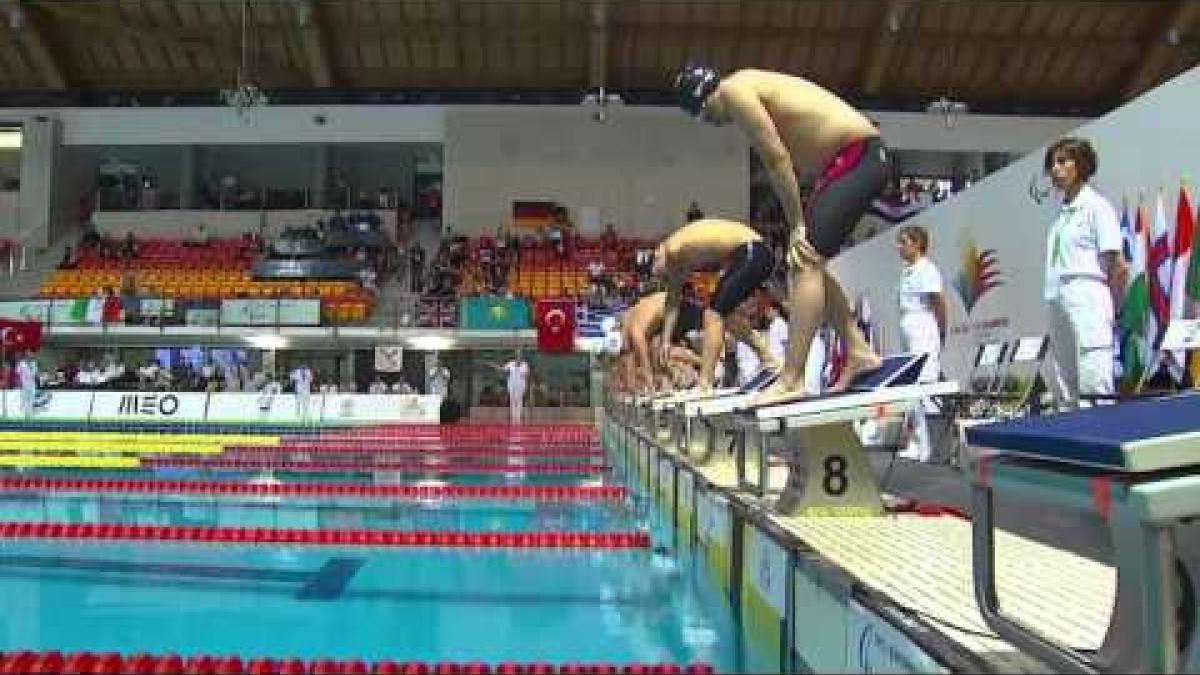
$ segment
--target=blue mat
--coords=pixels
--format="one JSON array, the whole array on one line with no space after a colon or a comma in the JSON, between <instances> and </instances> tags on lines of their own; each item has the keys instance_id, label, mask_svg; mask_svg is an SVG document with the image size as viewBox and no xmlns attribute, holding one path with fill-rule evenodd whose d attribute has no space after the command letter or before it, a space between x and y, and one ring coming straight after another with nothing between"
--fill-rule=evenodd
<instances>
[{"instance_id":1,"label":"blue mat","mask_svg":"<svg viewBox=\"0 0 1200 675\"><path fill-rule=\"evenodd\" d=\"M1130 402L1109 406L1100 406L1046 417L1029 417L973 427L966 430L967 440L971 445L1049 459L1109 467L1119 470L1128 470L1124 446L1133 442L1191 432L1200 432L1200 394L1185 394L1165 398ZM1195 460L1200 465L1200 448Z\"/></svg>"}]
</instances>

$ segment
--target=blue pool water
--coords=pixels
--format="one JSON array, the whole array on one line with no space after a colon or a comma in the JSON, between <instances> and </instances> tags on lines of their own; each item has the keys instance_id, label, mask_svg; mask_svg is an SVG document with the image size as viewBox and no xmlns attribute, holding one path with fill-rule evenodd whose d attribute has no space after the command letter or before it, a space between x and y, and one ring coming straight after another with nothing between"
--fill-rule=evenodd
<instances>
[{"instance_id":1,"label":"blue pool water","mask_svg":"<svg viewBox=\"0 0 1200 675\"><path fill-rule=\"evenodd\" d=\"M408 530L450 530L492 532L573 531L608 532L632 528L628 505L615 502L572 503L568 502L445 500L401 501L367 501L344 498L319 499L298 497L211 497L191 495L154 495L109 493L98 495L0 493L0 521L72 523L99 523L239 527Z\"/></svg>"},{"instance_id":2,"label":"blue pool water","mask_svg":"<svg viewBox=\"0 0 1200 675\"><path fill-rule=\"evenodd\" d=\"M339 528L440 529L487 531L623 531L650 527L658 551L569 551L331 548L150 543L0 541L0 651L33 650L230 654L252 657L348 658L438 661L657 662L708 662L719 672L746 671L771 660L743 649L731 610L709 575L687 551L676 551L671 534L640 494L625 502L554 503L447 500L440 502L357 502L351 499L287 498L265 503L242 497L82 494L0 495L0 520ZM579 477L528 475L517 481L493 476L454 478L451 484L595 485ZM213 478L211 473L181 472L104 472L110 478ZM401 482L376 475L356 482ZM231 473L222 477L245 479L253 474ZM99 477L103 474L70 472L74 476Z\"/></svg>"},{"instance_id":3,"label":"blue pool water","mask_svg":"<svg viewBox=\"0 0 1200 675\"><path fill-rule=\"evenodd\" d=\"M0 649L72 650L235 654L273 657L512 661L705 661L723 672L742 670L743 659L729 612L702 572L689 561L646 551L590 552L326 549L149 544L7 542L0 554L0 596L5 598L5 612L0 614Z\"/></svg>"}]
</instances>

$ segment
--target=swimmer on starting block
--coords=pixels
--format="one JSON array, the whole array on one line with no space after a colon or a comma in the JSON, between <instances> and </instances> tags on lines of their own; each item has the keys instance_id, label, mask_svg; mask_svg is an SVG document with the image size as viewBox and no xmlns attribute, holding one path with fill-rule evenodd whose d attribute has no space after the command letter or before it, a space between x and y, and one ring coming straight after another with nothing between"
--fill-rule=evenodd
<instances>
[{"instance_id":1,"label":"swimmer on starting block","mask_svg":"<svg viewBox=\"0 0 1200 675\"><path fill-rule=\"evenodd\" d=\"M804 393L804 371L809 347L818 328L827 322L835 328L848 347L847 363L830 391L841 391L859 375L877 369L881 362L858 330L843 289L825 268L825 259L835 254L884 186L888 159L877 128L869 119L829 91L800 77L748 68L723 77L715 68L690 64L679 71L673 84L681 108L717 126L735 122L744 132L762 160L792 230L786 260L788 272L789 340L784 367L776 383L761 395L759 403L769 403ZM816 179L806 210L802 205L797 172Z\"/></svg>"},{"instance_id":2,"label":"swimmer on starting block","mask_svg":"<svg viewBox=\"0 0 1200 675\"><path fill-rule=\"evenodd\" d=\"M654 374L656 363L652 356L652 344L656 336L664 334L667 292L658 292L643 297L625 312L620 322L622 348L632 356L626 363L630 383L644 391L653 391L655 382ZM720 318L693 301L687 300L681 302L678 317L671 330L673 340L666 343L667 349L690 331L699 330L707 334L714 331L719 335L721 330ZM663 350L660 341L658 351Z\"/></svg>"},{"instance_id":3,"label":"swimmer on starting block","mask_svg":"<svg viewBox=\"0 0 1200 675\"><path fill-rule=\"evenodd\" d=\"M685 279L695 271L717 268L723 272L705 314L700 372L697 387L704 393L712 390L715 373L726 330L739 340L751 346L766 369L777 369L779 365L764 337L752 328L741 313L734 311L770 278L775 264L775 258L766 242L755 230L739 222L720 219L701 219L684 225L665 239L656 249L651 272L664 281L667 287L663 333L669 333L675 330L683 314L681 310ZM665 363L670 355L665 348L657 355L660 362Z\"/></svg>"}]
</instances>

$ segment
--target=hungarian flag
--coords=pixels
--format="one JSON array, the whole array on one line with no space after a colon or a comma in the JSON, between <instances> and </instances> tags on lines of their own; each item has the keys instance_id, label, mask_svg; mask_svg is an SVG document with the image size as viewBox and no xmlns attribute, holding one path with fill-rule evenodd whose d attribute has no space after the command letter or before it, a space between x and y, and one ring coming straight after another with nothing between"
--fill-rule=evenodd
<instances>
[{"instance_id":1,"label":"hungarian flag","mask_svg":"<svg viewBox=\"0 0 1200 675\"><path fill-rule=\"evenodd\" d=\"M0 345L6 353L11 354L26 351L37 351L41 345L42 327L39 321L25 321L0 318Z\"/></svg>"},{"instance_id":2,"label":"hungarian flag","mask_svg":"<svg viewBox=\"0 0 1200 675\"><path fill-rule=\"evenodd\" d=\"M1190 293L1195 288L1189 288L1188 276L1194 257L1193 249L1195 222L1194 215L1186 189L1181 185L1177 206L1173 251L1174 258L1172 271L1173 275L1170 294L1170 320L1187 318L1189 300L1196 300ZM1177 383L1183 383L1186 363L1186 352L1180 351L1171 354L1170 367L1172 375Z\"/></svg>"},{"instance_id":3,"label":"hungarian flag","mask_svg":"<svg viewBox=\"0 0 1200 675\"><path fill-rule=\"evenodd\" d=\"M545 352L567 353L573 351L574 347L576 328L575 304L572 300L556 299L542 299L537 301L534 321L537 332L537 342L539 350Z\"/></svg>"}]
</instances>

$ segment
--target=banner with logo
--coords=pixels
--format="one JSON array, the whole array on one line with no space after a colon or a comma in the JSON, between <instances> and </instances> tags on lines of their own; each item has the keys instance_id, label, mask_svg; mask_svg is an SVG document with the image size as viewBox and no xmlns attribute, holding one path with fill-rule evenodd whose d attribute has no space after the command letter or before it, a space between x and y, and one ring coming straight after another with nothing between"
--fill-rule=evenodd
<instances>
[{"instance_id":1,"label":"banner with logo","mask_svg":"<svg viewBox=\"0 0 1200 675\"><path fill-rule=\"evenodd\" d=\"M731 520L727 500L719 494L701 489L697 494L697 540L698 548L706 561L713 578L727 594L731 587L731 545L732 541Z\"/></svg>"},{"instance_id":2,"label":"banner with logo","mask_svg":"<svg viewBox=\"0 0 1200 675\"><path fill-rule=\"evenodd\" d=\"M376 371L390 373L403 372L404 352L404 346L397 344L392 344L386 345L380 344L375 347L375 355L374 366Z\"/></svg>"},{"instance_id":3,"label":"banner with logo","mask_svg":"<svg viewBox=\"0 0 1200 675\"><path fill-rule=\"evenodd\" d=\"M293 424L300 421L292 394L265 394L259 393L222 392L209 394L207 421L271 424ZM319 406L319 395L313 395L314 407Z\"/></svg>"},{"instance_id":4,"label":"banner with logo","mask_svg":"<svg viewBox=\"0 0 1200 675\"><path fill-rule=\"evenodd\" d=\"M461 315L459 325L465 329L490 330L510 330L529 329L532 325L529 305L525 300L517 298L493 297L469 297L461 300L459 305Z\"/></svg>"},{"instance_id":5,"label":"banner with logo","mask_svg":"<svg viewBox=\"0 0 1200 675\"><path fill-rule=\"evenodd\" d=\"M658 460L658 493L660 504L666 508L666 514L668 518L672 518L676 509L675 500L676 473L674 463L668 459L660 456Z\"/></svg>"},{"instance_id":6,"label":"banner with logo","mask_svg":"<svg viewBox=\"0 0 1200 675\"><path fill-rule=\"evenodd\" d=\"M696 508L695 503L695 479L691 470L687 468L681 468L677 474L677 482L678 486L676 523L680 533L679 541L690 548L694 533L694 522Z\"/></svg>"},{"instance_id":7,"label":"banner with logo","mask_svg":"<svg viewBox=\"0 0 1200 675\"><path fill-rule=\"evenodd\" d=\"M849 672L866 673L945 673L949 671L921 649L902 631L851 599L848 608L848 620L849 628L846 643L846 664Z\"/></svg>"},{"instance_id":8,"label":"banner with logo","mask_svg":"<svg viewBox=\"0 0 1200 675\"><path fill-rule=\"evenodd\" d=\"M205 419L208 394L188 392L124 392L104 391L94 393L90 419L94 421L118 421L199 422Z\"/></svg>"},{"instance_id":9,"label":"banner with logo","mask_svg":"<svg viewBox=\"0 0 1200 675\"><path fill-rule=\"evenodd\" d=\"M848 667L846 661L849 605L852 591L847 582L829 571L826 563L800 555L793 568L793 629L792 644L802 672L844 673L859 672Z\"/></svg>"},{"instance_id":10,"label":"banner with logo","mask_svg":"<svg viewBox=\"0 0 1200 675\"><path fill-rule=\"evenodd\" d=\"M49 312L50 302L42 300L28 300L26 301L0 301L0 319L5 319L21 321L34 320L45 323L49 318Z\"/></svg>"},{"instance_id":11,"label":"banner with logo","mask_svg":"<svg viewBox=\"0 0 1200 675\"><path fill-rule=\"evenodd\" d=\"M788 553L770 537L756 528L753 524L747 523L743 530L744 563L742 570L742 627L744 638L754 644L757 652L767 655L781 655L785 635L788 575L790 574ZM767 671L778 672L785 665L775 658L755 669L755 672Z\"/></svg>"},{"instance_id":12,"label":"banner with logo","mask_svg":"<svg viewBox=\"0 0 1200 675\"><path fill-rule=\"evenodd\" d=\"M423 395L325 394L320 409L320 421L332 423L362 423L382 420L404 423L437 423L440 415L441 396Z\"/></svg>"},{"instance_id":13,"label":"banner with logo","mask_svg":"<svg viewBox=\"0 0 1200 675\"><path fill-rule=\"evenodd\" d=\"M177 423L209 422L255 424L297 424L302 423L295 394L262 395L258 393L136 392L59 390L40 390L36 394L32 419L48 421L115 421ZM413 395L312 394L309 400L308 424L326 423L344 425L385 423L437 424L439 417L441 400L439 396ZM7 419L24 419L20 389L0 390L0 414Z\"/></svg>"},{"instance_id":14,"label":"banner with logo","mask_svg":"<svg viewBox=\"0 0 1200 675\"><path fill-rule=\"evenodd\" d=\"M92 402L92 392L53 390L37 391L33 404L31 419L40 421L75 420L84 420L88 419ZM22 397L20 389L0 390L0 409L6 419L24 419Z\"/></svg>"},{"instance_id":15,"label":"banner with logo","mask_svg":"<svg viewBox=\"0 0 1200 675\"><path fill-rule=\"evenodd\" d=\"M320 299L282 299L278 300L256 299L228 299L221 302L220 319L222 325L267 326L281 325L308 326L320 325Z\"/></svg>"}]
</instances>

